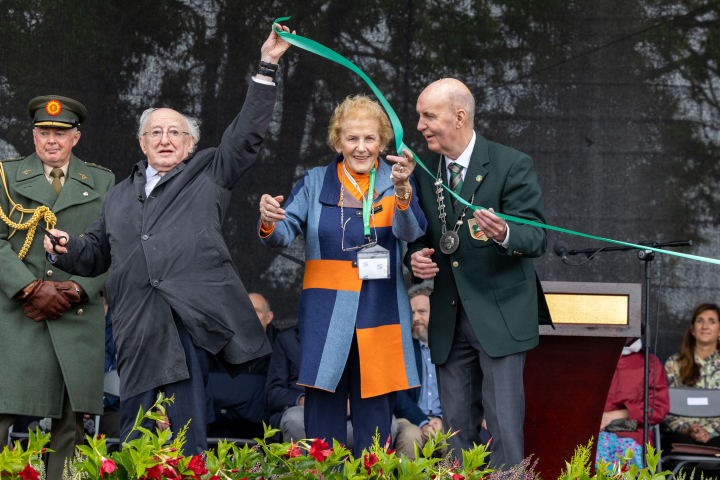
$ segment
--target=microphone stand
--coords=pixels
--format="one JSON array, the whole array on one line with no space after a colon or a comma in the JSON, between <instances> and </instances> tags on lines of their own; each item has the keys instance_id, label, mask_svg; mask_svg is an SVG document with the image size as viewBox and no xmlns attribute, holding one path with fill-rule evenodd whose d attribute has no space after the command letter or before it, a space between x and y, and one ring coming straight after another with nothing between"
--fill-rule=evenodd
<instances>
[{"instance_id":1,"label":"microphone stand","mask_svg":"<svg viewBox=\"0 0 720 480\"><path fill-rule=\"evenodd\" d=\"M650 304L651 264L655 257L655 252L648 250L638 250L638 260L645 262L645 314L642 320L642 326L644 330L643 344L644 348L644 384L643 389L644 397L643 420L643 445L642 464L645 469L647 465L647 447L650 427L649 416L650 411L649 406L649 347L651 343L650 326ZM566 250L562 248L556 252L562 259L563 263L572 266L580 266L591 260L597 253L604 252L634 250L630 247L618 246L579 250ZM676 241L662 243L650 241L639 242L639 245L657 248L672 248L686 246L692 246L692 240ZM587 256L586 260L578 264L571 264L566 261L566 255L583 255Z\"/></svg>"}]
</instances>

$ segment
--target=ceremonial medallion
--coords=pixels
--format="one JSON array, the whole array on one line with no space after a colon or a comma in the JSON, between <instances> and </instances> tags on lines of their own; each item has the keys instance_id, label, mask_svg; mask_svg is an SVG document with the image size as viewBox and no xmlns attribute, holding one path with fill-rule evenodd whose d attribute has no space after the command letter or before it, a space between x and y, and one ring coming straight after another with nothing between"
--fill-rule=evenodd
<instances>
[{"instance_id":1,"label":"ceremonial medallion","mask_svg":"<svg viewBox=\"0 0 720 480\"><path fill-rule=\"evenodd\" d=\"M480 228L476 223L475 218L469 218L468 221L468 225L471 236L473 239L482 241L486 243L489 239Z\"/></svg>"},{"instance_id":2,"label":"ceremonial medallion","mask_svg":"<svg viewBox=\"0 0 720 480\"><path fill-rule=\"evenodd\" d=\"M451 230L445 232L441 237L439 243L439 247L442 253L447 254L452 254L458 249L459 245L459 236L455 231Z\"/></svg>"}]
</instances>

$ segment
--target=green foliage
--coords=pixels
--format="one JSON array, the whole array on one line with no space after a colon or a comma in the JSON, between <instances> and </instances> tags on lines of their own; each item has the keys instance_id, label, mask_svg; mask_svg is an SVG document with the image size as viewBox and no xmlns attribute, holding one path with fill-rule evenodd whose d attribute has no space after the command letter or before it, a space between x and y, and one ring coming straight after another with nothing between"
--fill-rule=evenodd
<instances>
[{"instance_id":1,"label":"green foliage","mask_svg":"<svg viewBox=\"0 0 720 480\"><path fill-rule=\"evenodd\" d=\"M0 477L4 478L9 477L13 479L19 478L20 472L30 467L40 474L44 473L44 466L40 457L44 452L51 452L53 451L44 447L50 440L49 434L43 434L38 426L36 432L29 431L28 449L24 450L20 442L15 442L13 450L10 450L6 445L0 453Z\"/></svg>"}]
</instances>

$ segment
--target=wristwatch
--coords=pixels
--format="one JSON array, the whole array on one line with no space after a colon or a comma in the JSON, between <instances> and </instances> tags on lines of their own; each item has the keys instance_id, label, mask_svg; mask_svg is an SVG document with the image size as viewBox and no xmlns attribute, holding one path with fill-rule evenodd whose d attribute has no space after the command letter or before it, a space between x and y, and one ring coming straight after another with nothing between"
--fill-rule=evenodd
<instances>
[{"instance_id":1,"label":"wristwatch","mask_svg":"<svg viewBox=\"0 0 720 480\"><path fill-rule=\"evenodd\" d=\"M407 192L403 195L400 195L396 193L395 195L398 199L405 200L409 199L411 195L412 191L412 188Z\"/></svg>"}]
</instances>

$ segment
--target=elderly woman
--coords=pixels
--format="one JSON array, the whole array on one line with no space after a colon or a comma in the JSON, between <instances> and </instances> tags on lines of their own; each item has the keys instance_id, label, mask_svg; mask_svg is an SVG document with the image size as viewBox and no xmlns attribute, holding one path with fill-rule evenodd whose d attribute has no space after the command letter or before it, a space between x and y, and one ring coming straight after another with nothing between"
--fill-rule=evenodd
<instances>
[{"instance_id":1,"label":"elderly woman","mask_svg":"<svg viewBox=\"0 0 720 480\"><path fill-rule=\"evenodd\" d=\"M669 358L665 364L665 369L670 387L689 387L711 389L720 388L720 353L717 346L720 341L720 308L715 304L706 303L698 306L694 311L689 325L685 333L680 353ZM670 452L672 443L680 443L699 444L720 447L720 418L692 418L667 415L665 422L672 432L663 439L663 447L666 452Z\"/></svg>"},{"instance_id":2,"label":"elderly woman","mask_svg":"<svg viewBox=\"0 0 720 480\"><path fill-rule=\"evenodd\" d=\"M306 260L302 294L299 306L299 323L302 356L298 384L306 386L304 409L306 433L309 438L334 439L345 444L348 397L356 456L370 446L377 428L383 442L390 433L396 391L419 386L411 335L411 311L401 272L402 241L409 242L423 235L427 224L413 191L412 173L415 165L411 152L404 150L404 157L387 156L394 164L392 168L378 158L392 137L390 122L379 104L362 95L349 97L336 108L330 122L328 143L338 154L328 166L314 168L294 187L283 209L279 206L283 196L263 195L260 202L259 234L264 244L272 248L289 246L301 232L306 240Z\"/></svg>"}]
</instances>

